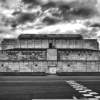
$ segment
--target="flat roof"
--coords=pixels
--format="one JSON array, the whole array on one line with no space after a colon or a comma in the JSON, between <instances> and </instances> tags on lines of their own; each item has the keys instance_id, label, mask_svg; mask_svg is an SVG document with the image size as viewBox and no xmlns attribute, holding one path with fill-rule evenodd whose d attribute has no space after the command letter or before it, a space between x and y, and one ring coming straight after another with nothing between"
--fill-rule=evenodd
<instances>
[{"instance_id":1,"label":"flat roof","mask_svg":"<svg viewBox=\"0 0 100 100\"><path fill-rule=\"evenodd\" d=\"M83 39L82 35L78 34L23 34L19 35L18 39Z\"/></svg>"},{"instance_id":2,"label":"flat roof","mask_svg":"<svg viewBox=\"0 0 100 100\"><path fill-rule=\"evenodd\" d=\"M11 38L7 39L9 38L4 38L1 43L3 44L8 43L13 43L17 42L17 38Z\"/></svg>"}]
</instances>

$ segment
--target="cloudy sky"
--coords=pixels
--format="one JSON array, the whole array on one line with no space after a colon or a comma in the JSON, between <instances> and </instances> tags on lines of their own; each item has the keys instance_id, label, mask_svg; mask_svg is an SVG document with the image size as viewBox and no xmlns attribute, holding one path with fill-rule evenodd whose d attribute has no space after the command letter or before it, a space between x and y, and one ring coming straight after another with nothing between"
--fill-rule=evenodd
<instances>
[{"instance_id":1,"label":"cloudy sky","mask_svg":"<svg viewBox=\"0 0 100 100\"><path fill-rule=\"evenodd\" d=\"M44 34L44 33L48 34L52 33L53 34L57 33L60 34L74 34L78 33L82 34L85 38L95 38L99 40L100 42L100 0L0 0L0 38L13 38L18 36L18 35L23 33L24 34L32 33L37 34Z\"/></svg>"}]
</instances>

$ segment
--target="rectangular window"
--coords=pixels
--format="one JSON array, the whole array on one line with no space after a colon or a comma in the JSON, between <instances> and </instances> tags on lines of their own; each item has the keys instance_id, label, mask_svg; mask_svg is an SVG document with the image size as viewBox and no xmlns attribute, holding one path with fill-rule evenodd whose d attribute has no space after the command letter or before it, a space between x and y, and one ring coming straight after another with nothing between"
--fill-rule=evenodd
<instances>
[{"instance_id":1,"label":"rectangular window","mask_svg":"<svg viewBox=\"0 0 100 100\"><path fill-rule=\"evenodd\" d=\"M41 41L42 45L42 48L46 49L44 48L49 48L48 41L49 40L43 40Z\"/></svg>"},{"instance_id":2,"label":"rectangular window","mask_svg":"<svg viewBox=\"0 0 100 100\"><path fill-rule=\"evenodd\" d=\"M63 48L62 41L63 40L56 40L56 48Z\"/></svg>"},{"instance_id":3,"label":"rectangular window","mask_svg":"<svg viewBox=\"0 0 100 100\"><path fill-rule=\"evenodd\" d=\"M41 44L41 40L35 40L35 48L41 48L42 42Z\"/></svg>"}]
</instances>

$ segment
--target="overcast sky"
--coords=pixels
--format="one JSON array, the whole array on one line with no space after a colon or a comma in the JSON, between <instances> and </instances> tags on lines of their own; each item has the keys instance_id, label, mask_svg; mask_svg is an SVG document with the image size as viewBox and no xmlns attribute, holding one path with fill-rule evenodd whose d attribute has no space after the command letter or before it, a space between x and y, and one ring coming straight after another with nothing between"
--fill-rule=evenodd
<instances>
[{"instance_id":1,"label":"overcast sky","mask_svg":"<svg viewBox=\"0 0 100 100\"><path fill-rule=\"evenodd\" d=\"M84 37L89 38L97 38L99 41L100 35L100 0L0 0L0 38L11 38L16 37L20 34L26 34L32 33L37 34L39 33L44 34L44 33L48 34L52 33L53 34L57 33L60 34L66 33L66 34L70 33L70 34L74 33L74 34L78 33L83 35Z\"/></svg>"}]
</instances>

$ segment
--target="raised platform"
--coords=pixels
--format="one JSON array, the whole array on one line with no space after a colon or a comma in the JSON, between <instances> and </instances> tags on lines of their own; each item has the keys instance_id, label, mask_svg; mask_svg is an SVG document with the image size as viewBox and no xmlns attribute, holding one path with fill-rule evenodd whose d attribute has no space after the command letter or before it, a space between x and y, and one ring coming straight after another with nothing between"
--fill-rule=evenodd
<instances>
[{"instance_id":1,"label":"raised platform","mask_svg":"<svg viewBox=\"0 0 100 100\"><path fill-rule=\"evenodd\" d=\"M100 72L57 72L56 74L59 76L100 76Z\"/></svg>"},{"instance_id":2,"label":"raised platform","mask_svg":"<svg viewBox=\"0 0 100 100\"><path fill-rule=\"evenodd\" d=\"M44 76L51 75L53 74L49 74L44 72L0 72L0 76ZM58 73L54 74L56 76L100 76L100 72L56 72Z\"/></svg>"},{"instance_id":3,"label":"raised platform","mask_svg":"<svg viewBox=\"0 0 100 100\"><path fill-rule=\"evenodd\" d=\"M43 76L48 75L44 72L0 72L0 76Z\"/></svg>"}]
</instances>

